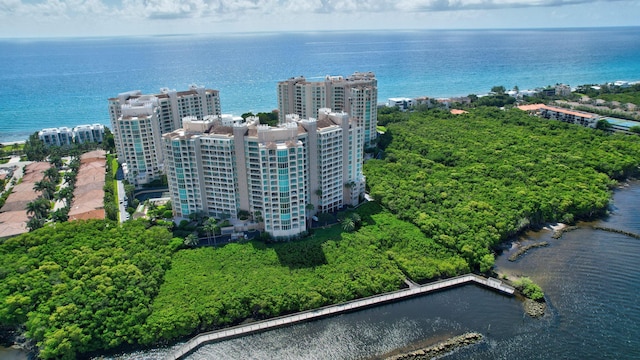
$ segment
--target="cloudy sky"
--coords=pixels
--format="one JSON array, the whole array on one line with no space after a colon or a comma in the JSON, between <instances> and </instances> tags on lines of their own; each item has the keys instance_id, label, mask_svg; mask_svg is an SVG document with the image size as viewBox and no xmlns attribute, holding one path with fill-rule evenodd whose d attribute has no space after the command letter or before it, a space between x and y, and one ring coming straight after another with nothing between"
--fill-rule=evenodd
<instances>
[{"instance_id":1,"label":"cloudy sky","mask_svg":"<svg viewBox=\"0 0 640 360\"><path fill-rule=\"evenodd\" d=\"M342 30L402 29L528 28L604 26L640 26L640 0L265 0L0 0L0 37L38 37L179 34L236 32Z\"/></svg>"}]
</instances>

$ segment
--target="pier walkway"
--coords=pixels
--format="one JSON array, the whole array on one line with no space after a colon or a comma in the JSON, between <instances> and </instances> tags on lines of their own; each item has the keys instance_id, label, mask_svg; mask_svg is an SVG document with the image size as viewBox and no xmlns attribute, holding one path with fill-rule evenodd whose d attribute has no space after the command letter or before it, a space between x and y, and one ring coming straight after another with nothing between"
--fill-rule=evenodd
<instances>
[{"instance_id":1,"label":"pier walkway","mask_svg":"<svg viewBox=\"0 0 640 360\"><path fill-rule=\"evenodd\" d=\"M191 339L166 357L167 360L177 360L183 358L204 344L247 335L294 324L318 319L400 300L470 283L474 283L509 295L514 294L514 288L495 278L487 278L473 274L467 274L456 277L406 289L378 295L329 306L271 319L200 334Z\"/></svg>"}]
</instances>

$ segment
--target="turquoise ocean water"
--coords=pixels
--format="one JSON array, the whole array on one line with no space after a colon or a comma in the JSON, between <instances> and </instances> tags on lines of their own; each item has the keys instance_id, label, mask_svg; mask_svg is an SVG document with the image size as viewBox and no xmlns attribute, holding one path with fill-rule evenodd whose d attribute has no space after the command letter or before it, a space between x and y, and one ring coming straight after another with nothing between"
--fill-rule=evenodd
<instances>
[{"instance_id":1,"label":"turquoise ocean water","mask_svg":"<svg viewBox=\"0 0 640 360\"><path fill-rule=\"evenodd\" d=\"M181 90L193 83L220 90L223 112L239 115L245 112L271 111L277 106L276 83L292 76L303 75L310 79L333 75L348 75L356 71L374 71L379 81L379 102L384 102L390 97L409 97L424 96L441 97L485 93L494 85L524 89L559 83L574 85L621 80L640 81L640 27L627 28L523 30L351 32L277 33L213 36L175 36L31 40L0 40L0 141L24 140L29 134L42 128L97 123L108 125L107 98L132 89L155 94L162 86Z\"/></svg>"}]
</instances>

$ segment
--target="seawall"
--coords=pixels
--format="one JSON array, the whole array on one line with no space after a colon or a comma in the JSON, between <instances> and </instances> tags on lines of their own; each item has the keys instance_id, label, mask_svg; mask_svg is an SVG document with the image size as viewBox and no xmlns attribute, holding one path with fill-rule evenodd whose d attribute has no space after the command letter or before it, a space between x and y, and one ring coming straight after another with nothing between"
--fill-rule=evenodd
<instances>
[{"instance_id":1,"label":"seawall","mask_svg":"<svg viewBox=\"0 0 640 360\"><path fill-rule=\"evenodd\" d=\"M293 324L314 320L348 312L356 311L362 309L426 294L472 283L509 295L513 295L515 289L499 280L494 278L487 278L473 274L467 274L452 278L438 281L423 285L388 293L378 295L329 306L271 319L200 334L188 341L179 348L167 356L166 360L177 360L183 358L207 343L215 342L243 336Z\"/></svg>"}]
</instances>

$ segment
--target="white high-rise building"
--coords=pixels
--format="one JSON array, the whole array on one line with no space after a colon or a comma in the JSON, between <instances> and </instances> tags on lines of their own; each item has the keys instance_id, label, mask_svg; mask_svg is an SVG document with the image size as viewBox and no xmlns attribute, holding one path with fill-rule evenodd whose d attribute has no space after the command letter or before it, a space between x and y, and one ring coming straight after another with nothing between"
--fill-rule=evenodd
<instances>
[{"instance_id":1,"label":"white high-rise building","mask_svg":"<svg viewBox=\"0 0 640 360\"><path fill-rule=\"evenodd\" d=\"M309 82L302 76L289 79L278 83L278 99L279 121L284 122L288 114L296 114L303 118L314 118L318 116L318 110L322 108L330 108L337 112L347 112L351 118L356 120L363 129L364 133L364 146L369 147L373 146L377 137L377 81L374 73L370 72L363 73L357 72L347 77L327 75L323 81Z\"/></svg>"},{"instance_id":2,"label":"white high-rise building","mask_svg":"<svg viewBox=\"0 0 640 360\"><path fill-rule=\"evenodd\" d=\"M164 166L160 139L163 134L182 127L182 119L189 116L203 117L221 114L219 92L192 84L187 91L179 91L163 88L159 94L149 95L143 95L139 90L122 93L115 98L109 99L109 111L118 158L125 173L125 177L131 184L138 186L152 181L159 178L163 171Z\"/></svg>"},{"instance_id":3,"label":"white high-rise building","mask_svg":"<svg viewBox=\"0 0 640 360\"><path fill-rule=\"evenodd\" d=\"M277 128L259 124L258 118L248 118L245 123L222 117L185 118L181 129L163 135L164 153L171 198L175 215L182 218L197 212L220 218L236 218L242 209L263 223L264 230L277 239L297 237L306 231L309 217L318 212L336 211L346 205L357 205L364 195L365 179L362 173L363 149L363 129L345 113L333 113L328 109L320 109L318 119L301 119L296 115L290 115Z\"/></svg>"}]
</instances>

